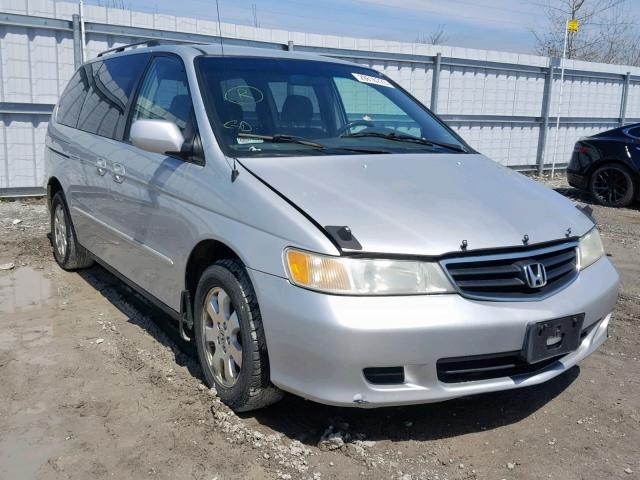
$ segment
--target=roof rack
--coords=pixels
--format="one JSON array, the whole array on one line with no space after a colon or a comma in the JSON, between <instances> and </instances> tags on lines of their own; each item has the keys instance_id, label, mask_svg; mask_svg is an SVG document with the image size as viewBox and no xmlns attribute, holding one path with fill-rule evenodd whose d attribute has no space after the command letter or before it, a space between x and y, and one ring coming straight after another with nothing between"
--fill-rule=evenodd
<instances>
[{"instance_id":1,"label":"roof rack","mask_svg":"<svg viewBox=\"0 0 640 480\"><path fill-rule=\"evenodd\" d=\"M147 40L136 42L113 48L98 53L97 58L111 53L117 53L125 51L127 49L141 46L152 47L167 44L202 44L205 42L200 42L185 40L176 40L154 39L150 39L152 40Z\"/></svg>"}]
</instances>

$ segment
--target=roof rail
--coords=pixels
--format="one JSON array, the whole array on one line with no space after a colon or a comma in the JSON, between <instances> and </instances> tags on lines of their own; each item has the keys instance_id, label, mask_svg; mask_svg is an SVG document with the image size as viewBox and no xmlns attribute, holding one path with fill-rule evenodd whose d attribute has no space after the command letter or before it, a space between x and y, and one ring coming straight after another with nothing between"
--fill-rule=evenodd
<instances>
[{"instance_id":1,"label":"roof rail","mask_svg":"<svg viewBox=\"0 0 640 480\"><path fill-rule=\"evenodd\" d=\"M200 42L185 40L176 40L154 39L150 39L120 46L121 47L115 47L98 53L97 58L111 53L117 53L122 52L130 48L141 46L151 47L166 44L201 44L205 42Z\"/></svg>"}]
</instances>

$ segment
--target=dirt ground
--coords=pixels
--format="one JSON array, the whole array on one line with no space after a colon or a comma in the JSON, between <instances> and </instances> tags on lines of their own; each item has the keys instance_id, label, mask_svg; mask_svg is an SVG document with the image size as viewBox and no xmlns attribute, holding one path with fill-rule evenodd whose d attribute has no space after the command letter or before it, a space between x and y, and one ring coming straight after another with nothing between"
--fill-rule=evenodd
<instances>
[{"instance_id":1,"label":"dirt ground","mask_svg":"<svg viewBox=\"0 0 640 480\"><path fill-rule=\"evenodd\" d=\"M201 373L190 347L179 342L162 314L98 266L79 273L65 273L54 264L47 235L49 227L45 203L40 201L0 202L0 479L95 479L112 478L207 479L261 478L536 479L577 479L640 478L640 209L593 208L607 248L622 277L622 291L611 329L611 337L602 348L577 367L542 386L421 406L367 410L326 407L291 396L271 408L240 416L233 414L201 383ZM578 203L588 203L589 198L566 186L561 178L549 184Z\"/></svg>"}]
</instances>

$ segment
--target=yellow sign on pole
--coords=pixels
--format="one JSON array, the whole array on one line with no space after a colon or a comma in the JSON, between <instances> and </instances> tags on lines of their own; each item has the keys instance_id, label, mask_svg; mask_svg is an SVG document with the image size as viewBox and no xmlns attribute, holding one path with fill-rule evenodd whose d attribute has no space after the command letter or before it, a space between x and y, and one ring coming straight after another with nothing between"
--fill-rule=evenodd
<instances>
[{"instance_id":1,"label":"yellow sign on pole","mask_svg":"<svg viewBox=\"0 0 640 480\"><path fill-rule=\"evenodd\" d=\"M567 30L571 32L578 32L578 20L576 19L569 19L567 22Z\"/></svg>"}]
</instances>

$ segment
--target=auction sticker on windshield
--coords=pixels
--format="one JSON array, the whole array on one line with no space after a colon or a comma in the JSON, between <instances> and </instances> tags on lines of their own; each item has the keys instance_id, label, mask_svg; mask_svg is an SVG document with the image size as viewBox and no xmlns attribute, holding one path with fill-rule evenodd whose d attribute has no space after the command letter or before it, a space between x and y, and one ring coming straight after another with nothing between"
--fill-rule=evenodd
<instances>
[{"instance_id":1,"label":"auction sticker on windshield","mask_svg":"<svg viewBox=\"0 0 640 480\"><path fill-rule=\"evenodd\" d=\"M263 139L245 138L241 137L237 137L236 140L238 144L246 144L259 143L263 143L264 141Z\"/></svg>"},{"instance_id":2,"label":"auction sticker on windshield","mask_svg":"<svg viewBox=\"0 0 640 480\"><path fill-rule=\"evenodd\" d=\"M390 84L387 80L367 75L355 73L351 73L359 82L365 83L383 86L391 88L394 88L392 84Z\"/></svg>"}]
</instances>

